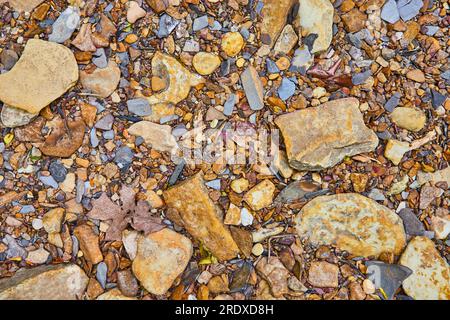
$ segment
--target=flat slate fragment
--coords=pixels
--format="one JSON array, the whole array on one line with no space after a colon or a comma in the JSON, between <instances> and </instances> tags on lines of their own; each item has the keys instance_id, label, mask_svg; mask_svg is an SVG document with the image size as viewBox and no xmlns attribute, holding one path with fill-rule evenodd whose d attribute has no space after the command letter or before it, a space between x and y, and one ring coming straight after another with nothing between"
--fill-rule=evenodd
<instances>
[{"instance_id":1,"label":"flat slate fragment","mask_svg":"<svg viewBox=\"0 0 450 320\"><path fill-rule=\"evenodd\" d=\"M290 166L298 170L317 171L331 167L342 161L345 157L373 151L378 146L378 139L374 132L365 126L362 115L358 108L359 104L358 100L354 98L347 98L328 102L320 106L297 111L279 116L275 121L283 135Z\"/></svg>"}]
</instances>

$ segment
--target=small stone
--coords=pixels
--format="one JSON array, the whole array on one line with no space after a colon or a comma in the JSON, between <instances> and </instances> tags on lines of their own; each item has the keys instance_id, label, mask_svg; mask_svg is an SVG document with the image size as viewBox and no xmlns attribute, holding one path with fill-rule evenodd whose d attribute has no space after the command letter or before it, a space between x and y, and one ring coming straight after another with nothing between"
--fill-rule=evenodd
<instances>
[{"instance_id":1,"label":"small stone","mask_svg":"<svg viewBox=\"0 0 450 320\"><path fill-rule=\"evenodd\" d=\"M100 249L99 244L99 240L98 235L96 235L91 227L85 224L78 226L74 229L74 234L77 238L79 242L81 251L82 251L84 256L88 262L94 265L102 261L103 261L103 256Z\"/></svg>"},{"instance_id":2,"label":"small stone","mask_svg":"<svg viewBox=\"0 0 450 320\"><path fill-rule=\"evenodd\" d=\"M315 53L325 51L327 50L331 43L333 33L332 32L334 9L333 5L331 4L329 0L301 0L299 5L298 16L299 24L301 28L300 33L304 36L315 35L316 38L313 43L311 53Z\"/></svg>"},{"instance_id":3,"label":"small stone","mask_svg":"<svg viewBox=\"0 0 450 320\"><path fill-rule=\"evenodd\" d=\"M104 69L108 67L108 59L104 48L98 48L96 52L93 55L92 61L96 67L101 68L99 69Z\"/></svg>"},{"instance_id":4,"label":"small stone","mask_svg":"<svg viewBox=\"0 0 450 320\"><path fill-rule=\"evenodd\" d=\"M362 12L359 9L355 8L341 16L341 18L344 24L344 26L347 32L355 33L365 28L365 26L367 19L367 15Z\"/></svg>"},{"instance_id":5,"label":"small stone","mask_svg":"<svg viewBox=\"0 0 450 320\"><path fill-rule=\"evenodd\" d=\"M135 298L129 297L122 294L120 290L116 288L113 289L108 291L98 296L96 300L113 300L111 301L117 300L121 301L122 300L138 300Z\"/></svg>"},{"instance_id":6,"label":"small stone","mask_svg":"<svg viewBox=\"0 0 450 320\"><path fill-rule=\"evenodd\" d=\"M132 269L134 274L144 288L153 294L160 295L165 294L172 285L174 280L184 271L192 255L193 251L192 243L188 238L169 229L164 229L146 236L138 235L137 246L137 253L132 265Z\"/></svg>"},{"instance_id":7,"label":"small stone","mask_svg":"<svg viewBox=\"0 0 450 320\"><path fill-rule=\"evenodd\" d=\"M353 282L349 284L350 294L350 300L364 300L366 296L366 295L363 289L359 283L357 282Z\"/></svg>"},{"instance_id":8,"label":"small stone","mask_svg":"<svg viewBox=\"0 0 450 320\"><path fill-rule=\"evenodd\" d=\"M127 20L128 22L133 24L134 23L138 20L144 17L145 17L146 13L147 12L138 5L140 4L135 1L130 1L129 3L128 1Z\"/></svg>"},{"instance_id":9,"label":"small stone","mask_svg":"<svg viewBox=\"0 0 450 320\"><path fill-rule=\"evenodd\" d=\"M209 26L208 16L206 15L204 15L200 17L195 19L193 23L193 31L196 32L201 30Z\"/></svg>"},{"instance_id":10,"label":"small stone","mask_svg":"<svg viewBox=\"0 0 450 320\"><path fill-rule=\"evenodd\" d=\"M164 38L168 37L179 24L180 22L169 15L167 14L163 14L160 18L159 24L159 28L157 34L158 38ZM155 0L158 1L160 0Z\"/></svg>"},{"instance_id":11,"label":"small stone","mask_svg":"<svg viewBox=\"0 0 450 320\"><path fill-rule=\"evenodd\" d=\"M399 264L407 267L413 271L410 277L403 281L403 288L408 295L417 300L450 300L450 268L447 262L441 257L434 244L431 240L425 237L415 237L410 242L400 258Z\"/></svg>"},{"instance_id":12,"label":"small stone","mask_svg":"<svg viewBox=\"0 0 450 320\"><path fill-rule=\"evenodd\" d=\"M227 32L222 38L222 42L221 46L223 51L230 57L234 57L240 53L243 48L245 44L244 40L242 36L239 32Z\"/></svg>"},{"instance_id":13,"label":"small stone","mask_svg":"<svg viewBox=\"0 0 450 320\"><path fill-rule=\"evenodd\" d=\"M8 2L13 9L19 12L26 12L31 13L34 9L36 7L44 1L45 0L0 0L0 4L2 4L6 2Z\"/></svg>"},{"instance_id":14,"label":"small stone","mask_svg":"<svg viewBox=\"0 0 450 320\"><path fill-rule=\"evenodd\" d=\"M329 263L325 261L315 261L312 262L308 272L308 281L312 286L322 288L332 287L333 288L338 287L338 279L339 269L336 265Z\"/></svg>"},{"instance_id":15,"label":"small stone","mask_svg":"<svg viewBox=\"0 0 450 320\"><path fill-rule=\"evenodd\" d=\"M167 152L171 153L177 149L177 144L175 139L171 132L172 128L167 125L160 125L152 122L146 121L141 121L134 124L127 130L131 135L138 136L142 137L146 143L154 149L161 152Z\"/></svg>"},{"instance_id":16,"label":"small stone","mask_svg":"<svg viewBox=\"0 0 450 320\"><path fill-rule=\"evenodd\" d=\"M152 110L149 103L147 99L138 98L138 99L127 100L127 107L129 112L138 116L148 116L152 114Z\"/></svg>"},{"instance_id":17,"label":"small stone","mask_svg":"<svg viewBox=\"0 0 450 320\"><path fill-rule=\"evenodd\" d=\"M81 268L73 264L60 264L58 265L41 266L29 269L24 268L17 271L13 277L9 278L4 278L0 280L0 300L75 300L80 299L87 286L89 279Z\"/></svg>"},{"instance_id":18,"label":"small stone","mask_svg":"<svg viewBox=\"0 0 450 320\"><path fill-rule=\"evenodd\" d=\"M256 70L253 66L249 66L241 75L241 80L250 108L255 111L260 110L264 108L264 89L260 78Z\"/></svg>"},{"instance_id":19,"label":"small stone","mask_svg":"<svg viewBox=\"0 0 450 320\"><path fill-rule=\"evenodd\" d=\"M106 98L110 96L118 86L120 79L121 73L120 69L115 62L111 60L106 68L102 69L97 69L93 72L89 74L85 71L80 71L80 81L84 88L88 90L102 98Z\"/></svg>"},{"instance_id":20,"label":"small stone","mask_svg":"<svg viewBox=\"0 0 450 320\"><path fill-rule=\"evenodd\" d=\"M128 297L133 297L137 295L139 290L139 286L137 281L136 279L130 270L124 270L117 272L117 281L118 287L123 295L127 296Z\"/></svg>"},{"instance_id":21,"label":"small stone","mask_svg":"<svg viewBox=\"0 0 450 320\"><path fill-rule=\"evenodd\" d=\"M79 50L84 51L96 52L98 50L97 49L92 40L91 25L92 24L87 23L83 24L75 39L72 41L72 45L73 45L79 49Z\"/></svg>"},{"instance_id":22,"label":"small stone","mask_svg":"<svg viewBox=\"0 0 450 320\"><path fill-rule=\"evenodd\" d=\"M249 183L247 179L243 178L238 178L240 179L236 179L231 182L231 189L235 192L240 194L241 193L247 190L249 186Z\"/></svg>"},{"instance_id":23,"label":"small stone","mask_svg":"<svg viewBox=\"0 0 450 320\"><path fill-rule=\"evenodd\" d=\"M423 210L428 208L433 201L437 198L441 197L444 192L443 190L437 187L431 186L424 186L421 188L420 197L419 208Z\"/></svg>"},{"instance_id":24,"label":"small stone","mask_svg":"<svg viewBox=\"0 0 450 320\"><path fill-rule=\"evenodd\" d=\"M283 294L287 293L288 291L287 281L290 276L289 272L278 258L274 256L267 257L269 258L264 257L260 260L256 266L257 271L269 284L271 292L273 296L279 298L283 296Z\"/></svg>"},{"instance_id":25,"label":"small stone","mask_svg":"<svg viewBox=\"0 0 450 320\"><path fill-rule=\"evenodd\" d=\"M268 0L262 0L261 3L262 3L261 16L263 17L260 28L261 32L261 38L265 40L264 42L266 47L270 50L276 41L282 38L280 34L285 26L289 15L289 12L296 1L294 0L280 0L276 1Z\"/></svg>"},{"instance_id":26,"label":"small stone","mask_svg":"<svg viewBox=\"0 0 450 320\"><path fill-rule=\"evenodd\" d=\"M257 243L253 246L252 250L252 254L258 257L258 256L262 255L263 251L264 253L264 248L262 244L261 243Z\"/></svg>"},{"instance_id":27,"label":"small stone","mask_svg":"<svg viewBox=\"0 0 450 320\"><path fill-rule=\"evenodd\" d=\"M6 49L2 51L0 55L0 61L4 68L5 69L8 71L12 69L19 59L19 57L15 51L7 49Z\"/></svg>"},{"instance_id":28,"label":"small stone","mask_svg":"<svg viewBox=\"0 0 450 320\"><path fill-rule=\"evenodd\" d=\"M435 215L431 217L431 228L434 232L437 239L446 239L450 233L450 215L448 211L444 208L438 208L436 211Z\"/></svg>"},{"instance_id":29,"label":"small stone","mask_svg":"<svg viewBox=\"0 0 450 320\"><path fill-rule=\"evenodd\" d=\"M230 292L229 291L228 283L224 281L223 277L219 276L213 276L208 283L208 288L210 292L214 294Z\"/></svg>"},{"instance_id":30,"label":"small stone","mask_svg":"<svg viewBox=\"0 0 450 320\"><path fill-rule=\"evenodd\" d=\"M391 23L392 24L396 23L400 18L400 15L397 6L396 0L387 0L383 7L381 11L381 18L387 22Z\"/></svg>"},{"instance_id":31,"label":"small stone","mask_svg":"<svg viewBox=\"0 0 450 320\"><path fill-rule=\"evenodd\" d=\"M365 279L363 282L363 291L367 294L374 294L376 291L375 285L373 283L370 279Z\"/></svg>"},{"instance_id":32,"label":"small stone","mask_svg":"<svg viewBox=\"0 0 450 320\"><path fill-rule=\"evenodd\" d=\"M62 208L57 208L49 211L43 216L42 220L45 231L50 234L51 233L57 233L61 232L62 223L64 218L64 209Z\"/></svg>"},{"instance_id":33,"label":"small stone","mask_svg":"<svg viewBox=\"0 0 450 320\"><path fill-rule=\"evenodd\" d=\"M78 8L70 6L64 11L63 11L56 21L52 24L52 32L49 36L49 41L53 42L62 43L69 39L72 35L76 28L77 28L80 21L80 12Z\"/></svg>"},{"instance_id":34,"label":"small stone","mask_svg":"<svg viewBox=\"0 0 450 320\"><path fill-rule=\"evenodd\" d=\"M421 110L417 108L397 107L391 114L392 121L400 127L408 130L416 132L421 130L425 125L426 121L426 117L425 113Z\"/></svg>"},{"instance_id":35,"label":"small stone","mask_svg":"<svg viewBox=\"0 0 450 320\"><path fill-rule=\"evenodd\" d=\"M401 219L394 212L372 200L356 193L350 193L327 196L319 196L308 202L302 209L295 220L297 227L298 236L307 237L313 244L322 245L336 245L339 249L347 251L357 256L377 256L384 252L391 252L398 254L402 251L406 241L405 233Z\"/></svg>"},{"instance_id":36,"label":"small stone","mask_svg":"<svg viewBox=\"0 0 450 320\"><path fill-rule=\"evenodd\" d=\"M423 82L425 82L425 74L419 69L413 69L415 70L411 70L406 73L406 77L411 80L422 83Z\"/></svg>"},{"instance_id":37,"label":"small stone","mask_svg":"<svg viewBox=\"0 0 450 320\"><path fill-rule=\"evenodd\" d=\"M252 225L254 219L251 213L244 207L241 211L240 214L240 218L242 226L248 226Z\"/></svg>"},{"instance_id":38,"label":"small stone","mask_svg":"<svg viewBox=\"0 0 450 320\"><path fill-rule=\"evenodd\" d=\"M287 78L283 78L283 79L279 88L278 89L278 94L280 98L284 101L288 100L288 99L294 95L296 88L296 86L294 82Z\"/></svg>"},{"instance_id":39,"label":"small stone","mask_svg":"<svg viewBox=\"0 0 450 320\"><path fill-rule=\"evenodd\" d=\"M63 182L66 178L67 173L67 169L58 161L53 161L49 166L49 171L51 175L55 180L57 182Z\"/></svg>"},{"instance_id":40,"label":"small stone","mask_svg":"<svg viewBox=\"0 0 450 320\"><path fill-rule=\"evenodd\" d=\"M376 289L382 289L384 294L383 295L387 300L392 300L399 287L400 287L403 281L411 275L412 271L407 267L395 264L390 264L379 261L368 261L366 264L367 268L367 272L368 278L374 285Z\"/></svg>"},{"instance_id":41,"label":"small stone","mask_svg":"<svg viewBox=\"0 0 450 320\"><path fill-rule=\"evenodd\" d=\"M204 52L198 52L194 57L192 62L194 67L199 74L202 75L209 75L213 73L216 69L220 67L221 63L221 62L220 58L216 55L212 53Z\"/></svg>"},{"instance_id":42,"label":"small stone","mask_svg":"<svg viewBox=\"0 0 450 320\"><path fill-rule=\"evenodd\" d=\"M395 92L389 99L385 104L384 107L388 112L392 112L398 105L400 101L400 97L401 97L399 93L397 92Z\"/></svg>"},{"instance_id":43,"label":"small stone","mask_svg":"<svg viewBox=\"0 0 450 320\"><path fill-rule=\"evenodd\" d=\"M274 50L276 53L287 54L297 45L299 39L292 25L288 24L284 28L279 37L276 43L275 42Z\"/></svg>"},{"instance_id":44,"label":"small stone","mask_svg":"<svg viewBox=\"0 0 450 320\"><path fill-rule=\"evenodd\" d=\"M1 122L5 127L14 128L24 126L31 122L37 115L24 111L24 110L8 106L8 105L4 104L1 113Z\"/></svg>"},{"instance_id":45,"label":"small stone","mask_svg":"<svg viewBox=\"0 0 450 320\"><path fill-rule=\"evenodd\" d=\"M95 124L95 128L98 129L106 131L111 130L114 122L114 116L110 114L108 114L104 116Z\"/></svg>"},{"instance_id":46,"label":"small stone","mask_svg":"<svg viewBox=\"0 0 450 320\"><path fill-rule=\"evenodd\" d=\"M423 1L421 0L397 0L397 5L400 16L403 20L403 21L407 21L413 18L417 15L418 15L420 11L423 6Z\"/></svg>"},{"instance_id":47,"label":"small stone","mask_svg":"<svg viewBox=\"0 0 450 320\"><path fill-rule=\"evenodd\" d=\"M33 264L43 264L47 261L50 254L49 252L42 248L35 250L28 253L28 255L26 259L27 262Z\"/></svg>"},{"instance_id":48,"label":"small stone","mask_svg":"<svg viewBox=\"0 0 450 320\"><path fill-rule=\"evenodd\" d=\"M273 200L274 193L276 189L275 185L269 180L265 179L246 193L243 199L253 210L257 211L261 209L269 206L272 204Z\"/></svg>"},{"instance_id":49,"label":"small stone","mask_svg":"<svg viewBox=\"0 0 450 320\"><path fill-rule=\"evenodd\" d=\"M410 148L409 143L404 142L393 139L389 139L386 145L384 156L390 160L391 160L394 165L398 165L401 161L403 157L406 152L410 151Z\"/></svg>"},{"instance_id":50,"label":"small stone","mask_svg":"<svg viewBox=\"0 0 450 320\"><path fill-rule=\"evenodd\" d=\"M152 9L154 11L158 14L164 11L165 11L168 6L167 0L146 0L147 3Z\"/></svg>"},{"instance_id":51,"label":"small stone","mask_svg":"<svg viewBox=\"0 0 450 320\"><path fill-rule=\"evenodd\" d=\"M437 109L438 107L443 105L447 98L443 95L437 91L433 90L431 90L432 104L433 108Z\"/></svg>"}]
</instances>

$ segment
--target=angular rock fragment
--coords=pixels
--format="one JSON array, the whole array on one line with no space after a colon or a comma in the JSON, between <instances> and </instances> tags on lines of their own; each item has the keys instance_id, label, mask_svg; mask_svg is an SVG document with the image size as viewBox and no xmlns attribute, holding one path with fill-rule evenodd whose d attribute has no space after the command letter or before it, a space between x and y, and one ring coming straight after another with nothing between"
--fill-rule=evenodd
<instances>
[{"instance_id":1,"label":"angular rock fragment","mask_svg":"<svg viewBox=\"0 0 450 320\"><path fill-rule=\"evenodd\" d=\"M37 115L37 114L30 113L21 109L11 107L5 104L2 108L1 113L1 123L6 127L13 128L23 126L27 124L33 120Z\"/></svg>"},{"instance_id":2,"label":"angular rock fragment","mask_svg":"<svg viewBox=\"0 0 450 320\"><path fill-rule=\"evenodd\" d=\"M384 154L386 158L387 158L392 161L393 165L398 165L401 161L405 153L411 150L409 143L400 141L393 139L389 139L386 145Z\"/></svg>"},{"instance_id":3,"label":"angular rock fragment","mask_svg":"<svg viewBox=\"0 0 450 320\"><path fill-rule=\"evenodd\" d=\"M296 0L280 0L276 1L270 0L262 0L263 6L261 13L262 19L260 29L262 38L267 38L266 44L271 48L276 42L286 23L289 12L294 4L295 4Z\"/></svg>"},{"instance_id":4,"label":"angular rock fragment","mask_svg":"<svg viewBox=\"0 0 450 320\"><path fill-rule=\"evenodd\" d=\"M195 238L202 242L211 252L215 256L221 260L228 260L238 256L239 250L229 231L219 218L222 214L220 209L210 198L201 173L199 173L184 181L165 191L163 195L166 203L169 208L176 209L179 215L179 220L189 233Z\"/></svg>"},{"instance_id":5,"label":"angular rock fragment","mask_svg":"<svg viewBox=\"0 0 450 320\"><path fill-rule=\"evenodd\" d=\"M387 0L382 9L381 14L381 18L386 21L392 24L396 23L400 18L400 15L397 6L396 0Z\"/></svg>"},{"instance_id":6,"label":"angular rock fragment","mask_svg":"<svg viewBox=\"0 0 450 320\"><path fill-rule=\"evenodd\" d=\"M165 152L175 152L178 146L176 141L174 137L171 132L172 128L167 125L160 125L152 122L146 121L141 121L132 125L128 130L131 135L138 136L142 137L146 143L154 149L158 151Z\"/></svg>"},{"instance_id":7,"label":"angular rock fragment","mask_svg":"<svg viewBox=\"0 0 450 320\"><path fill-rule=\"evenodd\" d=\"M58 43L62 43L69 39L72 35L75 30L78 26L80 19L80 10L76 7L70 6L65 10L63 11L56 21L52 24L52 32L49 36L49 41Z\"/></svg>"},{"instance_id":8,"label":"angular rock fragment","mask_svg":"<svg viewBox=\"0 0 450 320\"><path fill-rule=\"evenodd\" d=\"M264 106L264 89L260 78L256 70L253 66L249 66L241 75L241 80L249 105L252 110L261 110Z\"/></svg>"},{"instance_id":9,"label":"angular rock fragment","mask_svg":"<svg viewBox=\"0 0 450 320\"><path fill-rule=\"evenodd\" d=\"M80 71L80 81L84 88L88 90L102 98L106 98L110 96L114 91L119 83L120 79L121 73L120 69L115 62L110 60L107 67L102 69L98 68L90 74L85 71Z\"/></svg>"},{"instance_id":10,"label":"angular rock fragment","mask_svg":"<svg viewBox=\"0 0 450 320\"><path fill-rule=\"evenodd\" d=\"M243 198L252 209L256 211L266 207L272 204L274 193L276 189L275 185L271 181L266 179L254 187L245 194Z\"/></svg>"},{"instance_id":11,"label":"angular rock fragment","mask_svg":"<svg viewBox=\"0 0 450 320\"><path fill-rule=\"evenodd\" d=\"M411 275L412 271L408 268L404 266L393 264L389 264L379 261L369 261L366 263L367 269L368 278L372 281L376 289L381 289L383 293L382 293L385 299L392 300L399 287L400 287L403 281Z\"/></svg>"},{"instance_id":12,"label":"angular rock fragment","mask_svg":"<svg viewBox=\"0 0 450 320\"><path fill-rule=\"evenodd\" d=\"M280 116L275 120L283 135L290 166L299 170L317 171L332 167L341 161L347 156L351 156L372 151L378 146L378 139L374 132L366 127L358 107L360 102L354 98L348 98L331 101L315 108L309 108L297 111Z\"/></svg>"},{"instance_id":13,"label":"angular rock fragment","mask_svg":"<svg viewBox=\"0 0 450 320\"><path fill-rule=\"evenodd\" d=\"M317 197L306 204L295 219L298 234L302 237L306 235L313 244L334 245L340 249L345 250L354 255L367 257L372 256L377 256L384 252L400 253L405 245L406 239L405 233L401 219L391 210L370 199L358 194L349 193Z\"/></svg>"},{"instance_id":14,"label":"angular rock fragment","mask_svg":"<svg viewBox=\"0 0 450 320\"><path fill-rule=\"evenodd\" d=\"M43 154L50 156L61 157L66 158L71 156L82 144L85 132L85 125L83 120L80 119L76 120L67 122L68 130L67 132L64 121L60 120L56 123L51 134L47 137L43 144L39 146L39 147Z\"/></svg>"},{"instance_id":15,"label":"angular rock fragment","mask_svg":"<svg viewBox=\"0 0 450 320\"><path fill-rule=\"evenodd\" d=\"M275 44L274 49L275 53L289 54L288 53L295 47L298 42L299 39L292 25L286 25L283 30Z\"/></svg>"},{"instance_id":16,"label":"angular rock fragment","mask_svg":"<svg viewBox=\"0 0 450 320\"><path fill-rule=\"evenodd\" d=\"M41 40L33 39L29 39L21 57L11 71L0 75L0 100L8 105L25 111L32 114L36 114L42 109L58 98L75 85L78 80L78 65L72 52L67 47L57 44Z\"/></svg>"},{"instance_id":17,"label":"angular rock fragment","mask_svg":"<svg viewBox=\"0 0 450 320\"><path fill-rule=\"evenodd\" d=\"M308 272L308 282L313 286L322 288L327 287L331 287L333 288L338 287L338 282L339 266L329 263L325 261L315 261L312 262Z\"/></svg>"},{"instance_id":18,"label":"angular rock fragment","mask_svg":"<svg viewBox=\"0 0 450 320\"><path fill-rule=\"evenodd\" d=\"M94 265L102 261L103 260L103 256L100 249L99 244L99 237L95 234L93 230L90 226L85 224L78 226L74 229L74 234L77 238L79 242L81 251L83 252L84 256L88 262Z\"/></svg>"},{"instance_id":19,"label":"angular rock fragment","mask_svg":"<svg viewBox=\"0 0 450 320\"><path fill-rule=\"evenodd\" d=\"M442 258L431 240L425 237L415 237L410 242L400 258L399 264L408 267L413 271L412 275L403 281L403 288L408 295L417 300L450 300L450 268L447 262Z\"/></svg>"},{"instance_id":20,"label":"angular rock fragment","mask_svg":"<svg viewBox=\"0 0 450 320\"><path fill-rule=\"evenodd\" d=\"M301 29L300 31L302 36L306 37L310 35L316 35L316 38L312 47L311 53L326 51L330 45L332 40L332 32L334 9L329 0L299 0L299 5L298 18Z\"/></svg>"},{"instance_id":21,"label":"angular rock fragment","mask_svg":"<svg viewBox=\"0 0 450 320\"><path fill-rule=\"evenodd\" d=\"M75 300L80 299L88 283L89 279L81 268L73 264L61 264L57 265L43 266L29 269L24 268L17 271L13 277L9 278L0 279L0 300Z\"/></svg>"},{"instance_id":22,"label":"angular rock fragment","mask_svg":"<svg viewBox=\"0 0 450 320\"><path fill-rule=\"evenodd\" d=\"M273 256L262 258L256 266L257 271L269 284L271 293L275 297L280 298L284 294L289 292L287 282L290 275L289 272L278 258Z\"/></svg>"},{"instance_id":23,"label":"angular rock fragment","mask_svg":"<svg viewBox=\"0 0 450 320\"><path fill-rule=\"evenodd\" d=\"M173 281L184 271L193 253L193 249L191 241L184 236L166 228L146 236L140 235L137 240L137 252L132 264L133 273L145 289L154 294L160 295L165 294L172 285Z\"/></svg>"},{"instance_id":24,"label":"angular rock fragment","mask_svg":"<svg viewBox=\"0 0 450 320\"><path fill-rule=\"evenodd\" d=\"M417 180L420 186L428 182L434 182L432 183L442 182L446 182L450 187L450 166L445 169L440 170L432 173L422 172L423 171L418 172L417 179Z\"/></svg>"},{"instance_id":25,"label":"angular rock fragment","mask_svg":"<svg viewBox=\"0 0 450 320\"><path fill-rule=\"evenodd\" d=\"M191 87L197 86L205 81L201 76L192 73L181 64L177 59L157 51L152 60L152 67L153 75L159 77L164 80L167 85L167 89L148 98L151 105L163 103L164 104L170 104L168 103L176 104L182 101L188 97Z\"/></svg>"},{"instance_id":26,"label":"angular rock fragment","mask_svg":"<svg viewBox=\"0 0 450 320\"><path fill-rule=\"evenodd\" d=\"M14 10L19 11L32 12L34 8L35 8L45 0L0 0L0 4L2 4L6 2L8 2Z\"/></svg>"}]
</instances>

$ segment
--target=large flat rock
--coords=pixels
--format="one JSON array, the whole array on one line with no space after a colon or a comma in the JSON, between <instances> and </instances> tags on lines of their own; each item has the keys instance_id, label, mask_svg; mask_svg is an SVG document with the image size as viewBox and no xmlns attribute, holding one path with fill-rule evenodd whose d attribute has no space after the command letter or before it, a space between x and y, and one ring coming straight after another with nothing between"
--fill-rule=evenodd
<instances>
[{"instance_id":1,"label":"large flat rock","mask_svg":"<svg viewBox=\"0 0 450 320\"><path fill-rule=\"evenodd\" d=\"M306 236L313 244L334 245L340 249L345 250L356 256L378 256L384 252L391 252L395 254L400 254L406 243L406 237L402 221L399 216L386 207L379 204L373 200L353 193L317 197L306 204L295 219L297 231L300 236Z\"/></svg>"},{"instance_id":2,"label":"large flat rock","mask_svg":"<svg viewBox=\"0 0 450 320\"><path fill-rule=\"evenodd\" d=\"M233 239L230 232L225 226L220 218L222 215L220 208L209 198L208 190L204 184L203 175L199 173L164 192L164 199L168 207L176 209L179 215L179 221L193 237L200 241L220 260L228 260L237 256L239 252L239 248Z\"/></svg>"},{"instance_id":3,"label":"large flat rock","mask_svg":"<svg viewBox=\"0 0 450 320\"><path fill-rule=\"evenodd\" d=\"M72 264L62 264L58 265L42 266L30 269L20 269L13 277L0 280L0 300L75 300L81 297L88 283L88 278L82 269L76 265Z\"/></svg>"},{"instance_id":4,"label":"large flat rock","mask_svg":"<svg viewBox=\"0 0 450 320\"><path fill-rule=\"evenodd\" d=\"M344 159L344 157L372 151L378 146L378 138L374 132L365 126L362 115L358 108L359 104L358 100L354 98L347 98L328 102L317 107L309 108L282 115L275 120L283 135L290 166L299 170L315 171L332 167Z\"/></svg>"},{"instance_id":5,"label":"large flat rock","mask_svg":"<svg viewBox=\"0 0 450 320\"><path fill-rule=\"evenodd\" d=\"M174 280L184 271L192 255L193 251L192 243L188 238L169 229L164 229L146 236L140 235L137 240L137 253L132 265L133 273L145 289L154 294L160 295L165 294L172 285Z\"/></svg>"},{"instance_id":6,"label":"large flat rock","mask_svg":"<svg viewBox=\"0 0 450 320\"><path fill-rule=\"evenodd\" d=\"M0 4L2 4L8 2L14 10L19 11L31 12L36 7L43 2L45 1L43 0L0 0Z\"/></svg>"},{"instance_id":7,"label":"large flat rock","mask_svg":"<svg viewBox=\"0 0 450 320\"><path fill-rule=\"evenodd\" d=\"M12 70L4 74L0 75L0 100L12 107L18 108L33 114L37 114L42 109L58 98L75 85L78 80L78 66L74 56L70 49L62 45L37 39L30 39L27 43L21 57Z\"/></svg>"},{"instance_id":8,"label":"large flat rock","mask_svg":"<svg viewBox=\"0 0 450 320\"><path fill-rule=\"evenodd\" d=\"M417 300L450 300L450 268L447 262L442 258L431 240L425 237L414 237L409 243L401 257L399 263L413 270L413 274L403 281L403 289L408 295Z\"/></svg>"}]
</instances>

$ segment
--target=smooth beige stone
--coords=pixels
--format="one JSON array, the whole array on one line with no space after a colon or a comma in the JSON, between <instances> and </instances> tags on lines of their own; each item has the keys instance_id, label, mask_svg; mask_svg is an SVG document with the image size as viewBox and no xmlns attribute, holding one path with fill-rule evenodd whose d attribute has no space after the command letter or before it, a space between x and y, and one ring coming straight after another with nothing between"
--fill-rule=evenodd
<instances>
[{"instance_id":1,"label":"smooth beige stone","mask_svg":"<svg viewBox=\"0 0 450 320\"><path fill-rule=\"evenodd\" d=\"M408 130L416 132L421 130L425 125L426 121L426 117L425 113L421 110L417 108L396 107L391 114L392 121L400 127Z\"/></svg>"},{"instance_id":2,"label":"smooth beige stone","mask_svg":"<svg viewBox=\"0 0 450 320\"><path fill-rule=\"evenodd\" d=\"M103 69L98 68L91 73L90 74L84 71L80 72L80 81L84 88L90 90L93 94L97 95L101 98L106 98L110 96L116 89L119 83L121 74L120 68L118 66L114 61L110 60L107 67Z\"/></svg>"},{"instance_id":3,"label":"smooth beige stone","mask_svg":"<svg viewBox=\"0 0 450 320\"><path fill-rule=\"evenodd\" d=\"M262 209L271 205L273 201L274 191L275 193L276 187L270 180L266 179L261 182L248 191L244 196L243 200L255 211Z\"/></svg>"},{"instance_id":4,"label":"smooth beige stone","mask_svg":"<svg viewBox=\"0 0 450 320\"><path fill-rule=\"evenodd\" d=\"M377 257L384 252L391 252L395 254L400 254L406 243L406 237L402 221L396 213L373 200L356 193L348 193L316 197L305 205L295 219L298 236L309 238L312 243L319 245L333 245L354 255L366 257L371 256Z\"/></svg>"},{"instance_id":5,"label":"smooth beige stone","mask_svg":"<svg viewBox=\"0 0 450 320\"><path fill-rule=\"evenodd\" d=\"M141 121L132 125L127 131L132 135L137 136L141 136L147 144L151 146L154 149L161 152L171 152L176 150L178 145L172 133L172 128L168 125L161 125L148 121Z\"/></svg>"},{"instance_id":6,"label":"smooth beige stone","mask_svg":"<svg viewBox=\"0 0 450 320\"><path fill-rule=\"evenodd\" d=\"M42 109L60 97L77 83L79 74L77 62L71 50L64 46L56 43L33 39L29 39L20 58L11 71L0 75L0 100L7 105L23 110L32 114L36 114Z\"/></svg>"},{"instance_id":7,"label":"smooth beige stone","mask_svg":"<svg viewBox=\"0 0 450 320\"><path fill-rule=\"evenodd\" d=\"M409 143L400 141L393 139L389 139L386 145L384 154L386 158L387 158L392 161L393 165L398 165L401 161L405 153L411 150Z\"/></svg>"}]
</instances>

